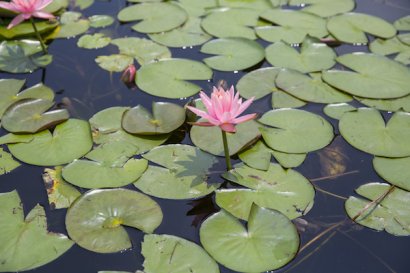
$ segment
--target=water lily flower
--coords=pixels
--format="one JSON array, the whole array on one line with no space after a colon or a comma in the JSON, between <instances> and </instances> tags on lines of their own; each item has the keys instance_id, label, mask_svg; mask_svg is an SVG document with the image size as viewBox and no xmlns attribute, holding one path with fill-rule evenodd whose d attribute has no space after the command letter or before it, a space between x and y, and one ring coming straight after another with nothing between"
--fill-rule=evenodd
<instances>
[{"instance_id":1,"label":"water lily flower","mask_svg":"<svg viewBox=\"0 0 410 273\"><path fill-rule=\"evenodd\" d=\"M130 64L123 72L121 76L121 81L122 81L126 84L133 84L135 80L136 74L136 68L134 64Z\"/></svg>"},{"instance_id":2,"label":"water lily flower","mask_svg":"<svg viewBox=\"0 0 410 273\"><path fill-rule=\"evenodd\" d=\"M193 123L194 125L205 126L219 126L224 132L235 133L236 131L235 125L251 120L256 118L256 113L246 115L239 117L250 105L253 101L253 97L243 102L238 93L235 94L233 85L229 90L225 91L222 87L214 87L210 98L201 90L200 95L201 99L207 110L207 112L201 110L190 106L185 106L197 115L209 120L206 122L199 122Z\"/></svg>"}]
</instances>

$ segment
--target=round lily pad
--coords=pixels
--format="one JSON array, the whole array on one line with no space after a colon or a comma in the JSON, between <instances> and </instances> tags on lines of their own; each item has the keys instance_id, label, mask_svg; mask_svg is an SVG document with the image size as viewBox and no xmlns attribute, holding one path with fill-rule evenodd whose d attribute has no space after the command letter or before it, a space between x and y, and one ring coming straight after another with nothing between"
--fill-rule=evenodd
<instances>
[{"instance_id":1,"label":"round lily pad","mask_svg":"<svg viewBox=\"0 0 410 273\"><path fill-rule=\"evenodd\" d=\"M163 102L153 102L152 107L152 114L146 109L143 106L139 105L125 112L122 119L122 126L124 130L130 133L135 134L153 135L169 133L180 127L184 123L186 114L185 113L185 109L178 105L173 103Z\"/></svg>"},{"instance_id":2,"label":"round lily pad","mask_svg":"<svg viewBox=\"0 0 410 273\"><path fill-rule=\"evenodd\" d=\"M273 92L277 91L275 83L275 79L281 68L267 67L265 68L258 69L244 75L238 82L236 86L237 91L239 92L241 96L247 99L254 97L255 100L259 99Z\"/></svg>"},{"instance_id":3,"label":"round lily pad","mask_svg":"<svg viewBox=\"0 0 410 273\"><path fill-rule=\"evenodd\" d=\"M370 43L369 48L371 52L376 53L382 55L389 55L397 53L403 53L410 52L410 46L406 44L402 41L399 39L399 35L390 39L376 39Z\"/></svg>"},{"instance_id":4,"label":"round lily pad","mask_svg":"<svg viewBox=\"0 0 410 273\"><path fill-rule=\"evenodd\" d=\"M122 107L116 106L118 107L110 107L102 110L92 116L89 121L93 130L98 130L99 133L105 134L114 132L122 129L121 123L122 117L125 111L131 108L127 107Z\"/></svg>"},{"instance_id":5,"label":"round lily pad","mask_svg":"<svg viewBox=\"0 0 410 273\"><path fill-rule=\"evenodd\" d=\"M338 103L336 104L330 104L324 107L323 112L328 116L334 119L338 119L339 120L346 112L350 112L356 110L356 107L346 103Z\"/></svg>"},{"instance_id":6,"label":"round lily pad","mask_svg":"<svg viewBox=\"0 0 410 273\"><path fill-rule=\"evenodd\" d=\"M207 252L217 261L226 267L239 272L263 272L276 269L281 267L293 259L298 250L299 244L299 237L295 227L289 219L279 212L254 205L251 210L248 223L247 228L237 219L223 210L211 216L201 225L200 232L200 236L201 242Z\"/></svg>"},{"instance_id":7,"label":"round lily pad","mask_svg":"<svg viewBox=\"0 0 410 273\"><path fill-rule=\"evenodd\" d=\"M203 45L201 48L202 53L218 55L211 57L205 58L204 61L208 66L214 69L224 71L229 71L242 70L254 66L263 60L265 56L264 49L260 44L255 41L244 38L222 38L220 39L212 40Z\"/></svg>"},{"instance_id":8,"label":"round lily pad","mask_svg":"<svg viewBox=\"0 0 410 273\"><path fill-rule=\"evenodd\" d=\"M157 33L171 30L181 25L188 19L188 15L182 8L175 4L171 3L144 3L140 4L134 5L125 8L120 11L118 15L118 20L125 22L135 21L139 20L140 22L131 27L136 31L144 33Z\"/></svg>"},{"instance_id":9,"label":"round lily pad","mask_svg":"<svg viewBox=\"0 0 410 273\"><path fill-rule=\"evenodd\" d=\"M268 111L258 120L269 127L260 128L263 138L268 146L275 150L287 153L305 153L323 148L331 142L333 138L333 126L323 118L315 114L303 110L291 109L281 109Z\"/></svg>"},{"instance_id":10,"label":"round lily pad","mask_svg":"<svg viewBox=\"0 0 410 273\"><path fill-rule=\"evenodd\" d=\"M90 27L97 28L103 28L112 25L114 22L115 21L113 17L106 15L93 15L92 17L91 15L88 19L90 23Z\"/></svg>"},{"instance_id":11,"label":"round lily pad","mask_svg":"<svg viewBox=\"0 0 410 273\"><path fill-rule=\"evenodd\" d=\"M303 163L305 161L307 154L305 153L299 154L301 153L286 153L278 151L272 150L272 154L276 160L282 167L287 168L293 168L297 167Z\"/></svg>"},{"instance_id":12,"label":"round lily pad","mask_svg":"<svg viewBox=\"0 0 410 273\"><path fill-rule=\"evenodd\" d=\"M363 198L351 196L349 198L345 203L345 208L350 218L356 217L358 218L354 221L359 224L380 231L384 230L392 235L401 236L406 236L410 235L410 213L408 209L410 205L410 192L402 190L398 188L393 189L380 203L377 202L373 205L368 204L383 195L390 190L390 185L382 183L368 183L357 188L356 192ZM357 216L360 212L361 216Z\"/></svg>"},{"instance_id":13,"label":"round lily pad","mask_svg":"<svg viewBox=\"0 0 410 273\"><path fill-rule=\"evenodd\" d=\"M398 158L391 158L375 157L373 160L373 165L376 172L384 179L390 183L399 187L405 190L410 191L410 157Z\"/></svg>"},{"instance_id":14,"label":"round lily pad","mask_svg":"<svg viewBox=\"0 0 410 273\"><path fill-rule=\"evenodd\" d=\"M266 41L271 42L277 42L282 41L293 45L302 43L307 35L306 30L298 27L284 26L279 26L273 25L275 26L263 26L255 27L255 29L257 36Z\"/></svg>"},{"instance_id":15,"label":"round lily pad","mask_svg":"<svg viewBox=\"0 0 410 273\"><path fill-rule=\"evenodd\" d=\"M339 89L354 95L367 98L393 98L402 97L410 93L410 70L405 66L392 60L380 55L363 53L356 53L346 54L337 58L337 61L343 65L353 70L353 71L336 70L324 71L322 75L323 80L329 84Z\"/></svg>"},{"instance_id":16,"label":"round lily pad","mask_svg":"<svg viewBox=\"0 0 410 273\"><path fill-rule=\"evenodd\" d=\"M308 102L306 102L295 97L281 90L276 90L278 91L273 92L271 101L272 107L273 109L288 108L298 108L304 106Z\"/></svg>"},{"instance_id":17,"label":"round lily pad","mask_svg":"<svg viewBox=\"0 0 410 273\"><path fill-rule=\"evenodd\" d=\"M182 238L170 235L161 235L151 234L144 236L144 240L141 247L142 248L141 252L145 259L143 264L145 272L180 272L211 273L220 273L219 268L216 262L198 245Z\"/></svg>"},{"instance_id":18,"label":"round lily pad","mask_svg":"<svg viewBox=\"0 0 410 273\"><path fill-rule=\"evenodd\" d=\"M26 143L8 144L9 151L18 159L26 163L30 164L43 166L58 165L69 163L75 159L79 158L88 152L92 147L92 138L88 122L75 119L69 119L69 120L56 126L52 134L49 130L42 131L33 135L33 141Z\"/></svg>"},{"instance_id":19,"label":"round lily pad","mask_svg":"<svg viewBox=\"0 0 410 273\"><path fill-rule=\"evenodd\" d=\"M356 101L357 100L361 103L369 107L375 108L379 110L387 111L392 112L399 111L403 111L410 112L410 95L408 95L403 97L392 99L369 99L367 98L355 97Z\"/></svg>"},{"instance_id":20,"label":"round lily pad","mask_svg":"<svg viewBox=\"0 0 410 273\"><path fill-rule=\"evenodd\" d=\"M100 33L96 33L92 35L84 35L78 40L77 45L79 47L89 49L95 49L102 48L110 44L111 38L104 36L104 34Z\"/></svg>"},{"instance_id":21,"label":"round lily pad","mask_svg":"<svg viewBox=\"0 0 410 273\"><path fill-rule=\"evenodd\" d=\"M133 57L127 55L119 54L112 54L114 55L104 56L98 56L95 60L98 65L102 68L108 71L113 72L121 72L125 70L129 65L133 64Z\"/></svg>"},{"instance_id":22,"label":"round lily pad","mask_svg":"<svg viewBox=\"0 0 410 273\"><path fill-rule=\"evenodd\" d=\"M357 111L345 113L340 120L339 125L339 130L344 139L356 148L365 152L379 156L390 157L403 157L410 156L410 117L407 113L399 112L395 113L386 124L381 114L377 110L369 108L359 108Z\"/></svg>"},{"instance_id":23,"label":"round lily pad","mask_svg":"<svg viewBox=\"0 0 410 273\"><path fill-rule=\"evenodd\" d=\"M102 253L111 253L121 251L131 247L131 241L126 231L122 226L126 226L136 228L146 233L151 233L161 224L163 216L161 209L157 203L147 196L138 192L126 189L101 189L89 191L76 200L76 202L68 209L66 217L66 226L69 236L78 244L82 247L91 251Z\"/></svg>"},{"instance_id":24,"label":"round lily pad","mask_svg":"<svg viewBox=\"0 0 410 273\"><path fill-rule=\"evenodd\" d=\"M88 30L90 26L90 22L88 20L84 19L80 19L82 15L81 13L68 11L69 12L64 12L60 17L60 27L59 31L56 35L55 38L71 38L84 33Z\"/></svg>"},{"instance_id":25,"label":"round lily pad","mask_svg":"<svg viewBox=\"0 0 410 273\"><path fill-rule=\"evenodd\" d=\"M323 17L328 17L347 12L352 11L355 7L355 0L290 0L288 5L295 6L303 6L302 11L314 14Z\"/></svg>"},{"instance_id":26,"label":"round lily pad","mask_svg":"<svg viewBox=\"0 0 410 273\"><path fill-rule=\"evenodd\" d=\"M138 76L136 78L136 82L139 88L148 93L155 96L170 98L180 98L192 96L200 91L201 87L188 81L193 80L209 80L212 76L212 70L202 63L186 59L168 59L144 65L139 69Z\"/></svg>"}]
</instances>

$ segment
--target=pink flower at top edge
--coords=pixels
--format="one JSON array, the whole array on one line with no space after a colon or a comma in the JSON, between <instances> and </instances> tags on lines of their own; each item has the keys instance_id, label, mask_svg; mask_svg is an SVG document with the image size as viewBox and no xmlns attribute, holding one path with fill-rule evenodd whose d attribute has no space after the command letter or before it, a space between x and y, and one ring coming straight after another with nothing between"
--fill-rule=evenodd
<instances>
[{"instance_id":1,"label":"pink flower at top edge","mask_svg":"<svg viewBox=\"0 0 410 273\"><path fill-rule=\"evenodd\" d=\"M44 12L43 9L50 4L54 0L13 0L10 2L0 2L0 8L6 9L14 12L19 14L11 21L12 22L8 25L7 29L9 29L32 17L47 19L52 19L56 17L50 13Z\"/></svg>"},{"instance_id":2,"label":"pink flower at top edge","mask_svg":"<svg viewBox=\"0 0 410 273\"><path fill-rule=\"evenodd\" d=\"M208 122L200 122L194 123L194 125L205 126L219 126L223 131L232 133L236 132L235 125L251 120L256 118L256 113L246 115L239 117L250 105L253 101L253 97L243 102L238 93L235 94L233 86L230 89L225 91L222 87L218 88L214 87L210 98L202 90L200 93L200 97L206 108L207 112L201 110L190 106L185 106L197 115L208 120Z\"/></svg>"}]
</instances>

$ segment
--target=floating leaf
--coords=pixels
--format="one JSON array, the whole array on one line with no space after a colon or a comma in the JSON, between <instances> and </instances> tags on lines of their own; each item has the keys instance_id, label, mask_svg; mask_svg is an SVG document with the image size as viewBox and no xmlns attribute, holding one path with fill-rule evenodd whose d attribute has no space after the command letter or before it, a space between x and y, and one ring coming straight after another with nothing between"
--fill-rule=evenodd
<instances>
[{"instance_id":1,"label":"floating leaf","mask_svg":"<svg viewBox=\"0 0 410 273\"><path fill-rule=\"evenodd\" d=\"M208 183L208 178L209 170L216 161L215 157L201 151L198 148L186 145L177 145L168 145L155 148L143 156L149 160L164 167L149 166L146 172L133 184L139 189L145 193L157 197L171 199L181 199L196 198L207 195L219 187L220 183Z\"/></svg>"},{"instance_id":2,"label":"floating leaf","mask_svg":"<svg viewBox=\"0 0 410 273\"><path fill-rule=\"evenodd\" d=\"M109 26L113 24L115 20L113 17L106 15L95 15L88 17L88 19L90 23L90 27L97 28L103 28Z\"/></svg>"},{"instance_id":3,"label":"floating leaf","mask_svg":"<svg viewBox=\"0 0 410 273\"><path fill-rule=\"evenodd\" d=\"M394 99L369 99L357 97L355 97L359 102L369 107L375 108L379 110L394 112L397 111L403 111L410 112L410 95L408 95L403 97Z\"/></svg>"},{"instance_id":4,"label":"floating leaf","mask_svg":"<svg viewBox=\"0 0 410 273\"><path fill-rule=\"evenodd\" d=\"M356 110L356 107L346 103L339 103L335 104L330 104L326 106L325 106L323 110L326 115L334 119L335 119L339 120L346 112L350 112Z\"/></svg>"},{"instance_id":5,"label":"floating leaf","mask_svg":"<svg viewBox=\"0 0 410 273\"><path fill-rule=\"evenodd\" d=\"M10 172L21 165L21 164L14 160L10 154L5 151L1 148L0 149L0 175L6 174Z\"/></svg>"},{"instance_id":6,"label":"floating leaf","mask_svg":"<svg viewBox=\"0 0 410 273\"><path fill-rule=\"evenodd\" d=\"M217 264L200 246L185 239L170 235L160 235L152 234L150 235L145 235L141 248L142 248L141 252L145 259L143 264L145 272L184 272L207 273L220 273L219 268Z\"/></svg>"},{"instance_id":7,"label":"floating leaf","mask_svg":"<svg viewBox=\"0 0 410 273\"><path fill-rule=\"evenodd\" d=\"M410 161L410 157L398 158L389 158L375 157L373 160L373 165L376 172L384 179L388 182L401 188L405 190L410 191L410 174L409 169Z\"/></svg>"},{"instance_id":8,"label":"floating leaf","mask_svg":"<svg viewBox=\"0 0 410 273\"><path fill-rule=\"evenodd\" d=\"M36 165L45 166L66 164L86 154L92 148L92 140L88 122L74 119L70 119L62 124L57 125L52 134L49 130L42 131L33 135L33 141L26 143L22 143L12 144L8 146L11 153L18 159L26 163Z\"/></svg>"},{"instance_id":9,"label":"floating leaf","mask_svg":"<svg viewBox=\"0 0 410 273\"><path fill-rule=\"evenodd\" d=\"M293 168L297 167L303 163L306 158L307 154L293 153L286 153L278 151L272 150L272 154L276 160L282 167L287 168Z\"/></svg>"},{"instance_id":10,"label":"floating leaf","mask_svg":"<svg viewBox=\"0 0 410 273\"><path fill-rule=\"evenodd\" d=\"M152 135L169 133L175 130L183 124L185 120L185 109L178 105L173 103L161 102L153 102L152 107L152 114L146 109L143 106L139 105L125 112L122 119L122 126L124 130L130 133L135 134Z\"/></svg>"},{"instance_id":11,"label":"floating leaf","mask_svg":"<svg viewBox=\"0 0 410 273\"><path fill-rule=\"evenodd\" d=\"M239 272L262 272L276 269L281 267L293 259L298 250L299 244L299 237L295 227L287 217L276 211L258 207L254 205L249 216L247 228L237 219L223 210L209 217L202 225L200 231L200 236L201 242L207 252L217 261L226 267Z\"/></svg>"},{"instance_id":12,"label":"floating leaf","mask_svg":"<svg viewBox=\"0 0 410 273\"><path fill-rule=\"evenodd\" d=\"M258 121L271 127L260 128L263 138L268 146L275 150L287 153L305 153L323 148L330 143L333 138L333 128L326 120L318 115L303 110L291 109L282 109L267 111Z\"/></svg>"},{"instance_id":13,"label":"floating leaf","mask_svg":"<svg viewBox=\"0 0 410 273\"><path fill-rule=\"evenodd\" d=\"M273 92L271 101L272 107L273 109L288 108L297 108L306 105L306 102L295 97L283 91L279 90Z\"/></svg>"},{"instance_id":14,"label":"floating leaf","mask_svg":"<svg viewBox=\"0 0 410 273\"><path fill-rule=\"evenodd\" d=\"M343 65L354 71L332 70L323 72L322 77L324 81L333 86L348 93L362 97L371 98L393 98L402 97L410 93L410 70L405 66L380 55L363 53L356 53L346 54L338 57L337 61Z\"/></svg>"},{"instance_id":15,"label":"floating leaf","mask_svg":"<svg viewBox=\"0 0 410 273\"><path fill-rule=\"evenodd\" d=\"M307 35L306 30L297 27L281 26L261 26L255 28L257 36L266 41L271 42L278 42L283 41L289 44L293 44L293 45L302 43L306 36Z\"/></svg>"},{"instance_id":16,"label":"floating leaf","mask_svg":"<svg viewBox=\"0 0 410 273\"><path fill-rule=\"evenodd\" d=\"M219 206L236 217L246 220L251 210L252 204L254 203L262 207L278 210L289 218L292 219L305 215L312 207L315 193L312 184L303 176L299 173L291 169L285 170L280 165L271 163L267 171L257 170L244 165L237 166L227 174L223 177L246 188L226 189L216 190L216 201Z\"/></svg>"},{"instance_id":17,"label":"floating leaf","mask_svg":"<svg viewBox=\"0 0 410 273\"><path fill-rule=\"evenodd\" d=\"M89 21L84 19L80 19L81 15L81 13L68 11L64 13L63 13L60 18L60 27L61 27L55 38L71 38L86 32L89 28L90 27L90 23Z\"/></svg>"},{"instance_id":18,"label":"floating leaf","mask_svg":"<svg viewBox=\"0 0 410 273\"><path fill-rule=\"evenodd\" d=\"M319 71L331 68L335 63L336 54L332 49L325 44L312 41L308 39L303 42L300 53L294 48L282 42L277 42L271 45L266 48L266 60L274 66L278 67L295 69L303 73Z\"/></svg>"},{"instance_id":19,"label":"floating leaf","mask_svg":"<svg viewBox=\"0 0 410 273\"><path fill-rule=\"evenodd\" d=\"M395 60L403 63L404 64L409 64L410 62L410 46L401 41L398 36L393 38L385 40L381 39L377 39L370 43L369 48L371 52L376 53L382 55L389 55L398 53L398 56L396 56ZM402 62L401 58L404 56L409 56L409 58L404 58Z\"/></svg>"},{"instance_id":20,"label":"floating leaf","mask_svg":"<svg viewBox=\"0 0 410 273\"><path fill-rule=\"evenodd\" d=\"M217 5L216 0L180 0L176 3L180 6L191 16L198 17L203 16L207 14L209 9L217 7Z\"/></svg>"},{"instance_id":21,"label":"floating leaf","mask_svg":"<svg viewBox=\"0 0 410 273\"><path fill-rule=\"evenodd\" d=\"M288 5L295 6L304 6L307 4L308 6L301 9L302 11L314 14L323 17L328 17L347 12L353 10L355 7L355 0L290 0Z\"/></svg>"},{"instance_id":22,"label":"floating leaf","mask_svg":"<svg viewBox=\"0 0 410 273\"><path fill-rule=\"evenodd\" d=\"M27 143L33 140L33 135L29 134L14 134L10 133L0 137L0 145L14 143Z\"/></svg>"},{"instance_id":23,"label":"floating leaf","mask_svg":"<svg viewBox=\"0 0 410 273\"><path fill-rule=\"evenodd\" d=\"M98 56L95 60L98 65L102 68L108 71L113 72L120 72L124 71L127 67L133 63L133 57L121 54L112 54L114 55L106 56Z\"/></svg>"},{"instance_id":24,"label":"floating leaf","mask_svg":"<svg viewBox=\"0 0 410 273\"><path fill-rule=\"evenodd\" d=\"M369 108L359 108L357 111L345 113L340 120L339 125L339 129L341 134L346 141L356 148L365 152L379 156L390 157L403 157L410 156L410 147L409 143L410 139L410 117L407 113L397 112L390 118L386 125L381 114L377 110Z\"/></svg>"},{"instance_id":25,"label":"floating leaf","mask_svg":"<svg viewBox=\"0 0 410 273\"><path fill-rule=\"evenodd\" d=\"M252 97L256 100L261 98L273 92L277 91L275 83L275 79L277 75L280 71L280 68L268 67L264 67L266 68L261 68L250 72L244 75L237 83L236 88L242 97L248 99Z\"/></svg>"},{"instance_id":26,"label":"floating leaf","mask_svg":"<svg viewBox=\"0 0 410 273\"><path fill-rule=\"evenodd\" d=\"M263 0L218 0L217 2L220 6L224 7L237 8L246 8L260 10L264 10L272 8L271 2L270 4L269 1Z\"/></svg>"},{"instance_id":27,"label":"floating leaf","mask_svg":"<svg viewBox=\"0 0 410 273\"><path fill-rule=\"evenodd\" d=\"M400 31L410 31L410 15L406 15L408 16L405 16L396 20L394 23L395 28Z\"/></svg>"},{"instance_id":28,"label":"floating leaf","mask_svg":"<svg viewBox=\"0 0 410 273\"><path fill-rule=\"evenodd\" d=\"M406 34L401 34L397 35L397 38L404 44L410 46L410 34L408 33L404 33Z\"/></svg>"},{"instance_id":29,"label":"floating leaf","mask_svg":"<svg viewBox=\"0 0 410 273\"><path fill-rule=\"evenodd\" d=\"M242 70L248 68L257 64L263 60L265 56L263 47L255 41L243 38L223 38L210 41L203 45L201 48L202 53L218 55L211 57L205 58L204 61L208 66L214 69L224 71L229 71Z\"/></svg>"},{"instance_id":30,"label":"floating leaf","mask_svg":"<svg viewBox=\"0 0 410 273\"><path fill-rule=\"evenodd\" d=\"M126 110L130 109L130 107L111 107L100 111L92 116L89 121L93 130L97 130L100 133L105 134L115 132L122 129L121 121L123 115Z\"/></svg>"},{"instance_id":31,"label":"floating leaf","mask_svg":"<svg viewBox=\"0 0 410 273\"><path fill-rule=\"evenodd\" d=\"M188 82L188 80L206 80L212 78L212 70L202 63L186 59L169 59L167 60L163 60L145 65L140 68L136 82L139 88L148 93L155 96L170 98L180 98L192 96L200 91L201 87L195 84Z\"/></svg>"},{"instance_id":32,"label":"floating leaf","mask_svg":"<svg viewBox=\"0 0 410 273\"><path fill-rule=\"evenodd\" d=\"M96 33L92 35L84 35L78 40L77 45L79 47L89 49L95 49L102 48L110 44L111 38L104 36L104 34L100 33Z\"/></svg>"},{"instance_id":33,"label":"floating leaf","mask_svg":"<svg viewBox=\"0 0 410 273\"><path fill-rule=\"evenodd\" d=\"M51 13L53 13L65 8L67 8L69 4L69 0L53 0L51 3L44 8L44 11Z\"/></svg>"},{"instance_id":34,"label":"floating leaf","mask_svg":"<svg viewBox=\"0 0 410 273\"><path fill-rule=\"evenodd\" d=\"M139 32L144 33L156 33L171 30L182 25L188 18L187 14L182 8L177 5L170 3L144 3L140 4L134 5L125 8L120 11L118 15L118 19L123 22L127 22L139 20L141 21L133 26L132 29Z\"/></svg>"},{"instance_id":35,"label":"floating leaf","mask_svg":"<svg viewBox=\"0 0 410 273\"><path fill-rule=\"evenodd\" d=\"M91 6L94 2L94 0L75 0L75 6L78 7L83 10L84 9L85 9Z\"/></svg>"},{"instance_id":36,"label":"floating leaf","mask_svg":"<svg viewBox=\"0 0 410 273\"><path fill-rule=\"evenodd\" d=\"M67 251L73 244L65 235L51 232L47 230L47 221L45 211L40 205L36 205L28 214L25 219L22 204L17 191L13 191L6 193L0 193L0 219L3 219L0 223L0 256L2 260L0 267L0 272L17 272L24 271L36 268L52 261L56 259Z\"/></svg>"},{"instance_id":37,"label":"floating leaf","mask_svg":"<svg viewBox=\"0 0 410 273\"><path fill-rule=\"evenodd\" d=\"M116 141L108 142L100 145L96 147L91 151L83 157L91 160L102 163L102 165L110 166L115 167L121 167L132 157L138 152L138 148L131 143L127 142Z\"/></svg>"},{"instance_id":38,"label":"floating leaf","mask_svg":"<svg viewBox=\"0 0 410 273\"><path fill-rule=\"evenodd\" d=\"M364 44L368 42L366 35L368 33L377 37L385 38L389 38L393 37L396 33L396 29L389 23L381 18L366 14L358 13L347 13L340 15L329 18L327 25L329 32L337 39L343 42L355 44Z\"/></svg>"},{"instance_id":39,"label":"floating leaf","mask_svg":"<svg viewBox=\"0 0 410 273\"><path fill-rule=\"evenodd\" d=\"M255 145L238 154L239 158L247 165L252 168L265 171L269 168L272 155L271 150L262 141L258 141Z\"/></svg>"},{"instance_id":40,"label":"floating leaf","mask_svg":"<svg viewBox=\"0 0 410 273\"><path fill-rule=\"evenodd\" d=\"M361 225L380 231L384 230L392 235L401 236L406 236L410 235L410 214L408 208L410 204L410 193L406 191L396 188L389 193L387 195L380 203L376 202L373 206L369 202L375 200L389 191L390 185L382 183L368 183L356 189L357 194L365 198L359 198L351 196L348 199L345 204L345 208L349 217L352 218L359 215L355 222Z\"/></svg>"},{"instance_id":41,"label":"floating leaf","mask_svg":"<svg viewBox=\"0 0 410 273\"><path fill-rule=\"evenodd\" d=\"M121 251L131 247L131 241L126 231L122 226L126 226L136 228L146 233L151 233L161 224L163 216L161 209L157 203L147 196L138 192L126 189L106 189L104 190L93 190L89 191L83 195L68 209L66 217L66 226L69 236L78 244L82 247L91 251L102 253L111 253Z\"/></svg>"},{"instance_id":42,"label":"floating leaf","mask_svg":"<svg viewBox=\"0 0 410 273\"><path fill-rule=\"evenodd\" d=\"M1 36L4 40L6 39L10 40L11 39L15 39L19 37L29 36L29 35L33 36L35 33L32 25L31 22L23 22L19 24L10 29L7 29L7 26L0 26L0 38ZM37 29L40 34L43 34L51 31L55 29L58 25L59 24L55 22L53 23L48 21L44 21L42 22L36 22L35 24Z\"/></svg>"}]
</instances>

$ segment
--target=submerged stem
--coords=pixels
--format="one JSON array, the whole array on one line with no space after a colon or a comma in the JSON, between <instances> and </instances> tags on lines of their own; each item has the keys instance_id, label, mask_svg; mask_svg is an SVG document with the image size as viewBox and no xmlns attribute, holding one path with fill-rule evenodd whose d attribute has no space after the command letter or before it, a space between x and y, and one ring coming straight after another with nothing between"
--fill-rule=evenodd
<instances>
[{"instance_id":1,"label":"submerged stem","mask_svg":"<svg viewBox=\"0 0 410 273\"><path fill-rule=\"evenodd\" d=\"M224 150L225 158L226 162L227 170L228 171L232 169L231 161L230 160L229 149L227 139L226 132L222 130L221 129L222 134Z\"/></svg>"},{"instance_id":2,"label":"submerged stem","mask_svg":"<svg viewBox=\"0 0 410 273\"><path fill-rule=\"evenodd\" d=\"M48 54L48 52L45 45L43 40L35 24L33 19L31 18L30 17L30 21L32 25L38 40L39 40L42 50L44 54Z\"/></svg>"}]
</instances>

